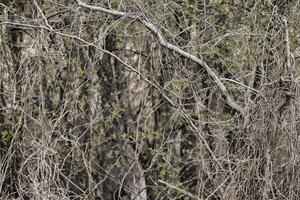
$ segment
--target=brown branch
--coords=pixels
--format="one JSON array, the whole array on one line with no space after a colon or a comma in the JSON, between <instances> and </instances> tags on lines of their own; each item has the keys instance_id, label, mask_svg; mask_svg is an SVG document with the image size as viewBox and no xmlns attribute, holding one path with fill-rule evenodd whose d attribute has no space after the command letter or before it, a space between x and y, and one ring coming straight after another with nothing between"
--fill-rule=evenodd
<instances>
[{"instance_id":1,"label":"brown branch","mask_svg":"<svg viewBox=\"0 0 300 200\"><path fill-rule=\"evenodd\" d=\"M243 109L243 108L238 105L233 99L229 93L227 89L215 72L210 68L206 62L195 56L168 42L166 40L162 34L159 30L154 24L150 22L150 20L145 18L145 16L142 17L135 14L117 11L116 10L108 9L98 6L94 6L88 5L84 3L80 0L77 0L78 5L81 7L92 10L102 12L106 14L113 15L119 17L126 17L134 19L137 19L148 29L156 36L160 44L166 48L179 54L183 56L204 67L207 71L207 72L218 86L219 88L225 96L228 104L230 106L234 109L242 113Z\"/></svg>"}]
</instances>

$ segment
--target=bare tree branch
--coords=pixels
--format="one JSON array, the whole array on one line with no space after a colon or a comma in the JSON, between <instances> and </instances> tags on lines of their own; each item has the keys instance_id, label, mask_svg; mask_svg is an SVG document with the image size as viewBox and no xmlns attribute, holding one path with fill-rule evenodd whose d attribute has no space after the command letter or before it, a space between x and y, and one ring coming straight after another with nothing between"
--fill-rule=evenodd
<instances>
[{"instance_id":1,"label":"bare tree branch","mask_svg":"<svg viewBox=\"0 0 300 200\"><path fill-rule=\"evenodd\" d=\"M291 53L290 49L290 45L289 30L288 22L287 18L284 17L283 19L285 32L285 36L286 50L286 58L287 66L287 70L289 73L292 68L290 57Z\"/></svg>"},{"instance_id":2,"label":"bare tree branch","mask_svg":"<svg viewBox=\"0 0 300 200\"><path fill-rule=\"evenodd\" d=\"M166 40L162 34L156 26L148 19L147 19L143 16L144 17L139 17L135 14L117 11L116 10L108 9L98 6L94 6L88 5L79 0L77 0L78 5L81 7L92 10L97 11L103 12L103 13L120 17L126 17L134 19L139 19L139 21L155 35L159 41L161 45L172 51L173 51L183 56L204 67L222 92L225 95L227 103L234 109L242 113L243 109L243 108L236 103L233 99L229 93L227 89L215 72L211 69L206 62L193 55L170 43L166 41Z\"/></svg>"}]
</instances>

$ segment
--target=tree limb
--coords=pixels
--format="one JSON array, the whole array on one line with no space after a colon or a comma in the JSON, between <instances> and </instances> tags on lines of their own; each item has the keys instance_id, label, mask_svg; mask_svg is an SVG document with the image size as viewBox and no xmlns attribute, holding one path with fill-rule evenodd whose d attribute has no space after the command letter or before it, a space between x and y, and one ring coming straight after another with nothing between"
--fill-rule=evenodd
<instances>
[{"instance_id":1,"label":"tree limb","mask_svg":"<svg viewBox=\"0 0 300 200\"><path fill-rule=\"evenodd\" d=\"M227 89L215 72L211 69L206 62L195 56L170 43L166 41L164 37L157 27L147 19L144 16L142 17L135 14L117 11L116 10L108 9L98 6L94 6L88 5L84 3L80 0L77 0L77 4L81 7L92 10L102 12L106 14L113 15L119 17L126 17L134 19L137 19L148 29L156 36L160 44L166 48L179 54L185 57L202 66L206 69L207 72L218 86L226 98L226 100L229 106L230 106L234 109L242 113L243 109L243 108L236 103L233 99L229 93Z\"/></svg>"}]
</instances>

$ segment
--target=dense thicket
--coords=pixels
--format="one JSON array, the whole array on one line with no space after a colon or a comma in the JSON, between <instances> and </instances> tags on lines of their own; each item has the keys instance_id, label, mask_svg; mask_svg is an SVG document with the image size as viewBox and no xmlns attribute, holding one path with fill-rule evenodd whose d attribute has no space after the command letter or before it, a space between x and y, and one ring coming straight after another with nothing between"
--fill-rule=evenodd
<instances>
[{"instance_id":1,"label":"dense thicket","mask_svg":"<svg viewBox=\"0 0 300 200\"><path fill-rule=\"evenodd\" d=\"M299 199L300 193L300 136L300 84L300 33L300 0L125 0L0 0L0 199L31 199L35 200L78 199L120 200L189 199L233 200L256 199Z\"/></svg>"}]
</instances>

